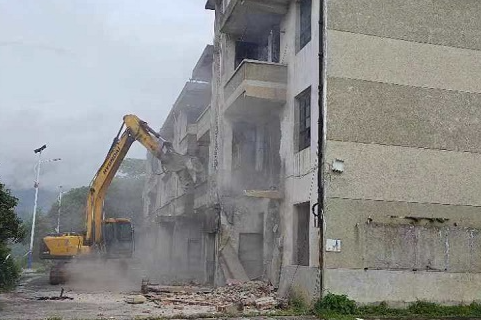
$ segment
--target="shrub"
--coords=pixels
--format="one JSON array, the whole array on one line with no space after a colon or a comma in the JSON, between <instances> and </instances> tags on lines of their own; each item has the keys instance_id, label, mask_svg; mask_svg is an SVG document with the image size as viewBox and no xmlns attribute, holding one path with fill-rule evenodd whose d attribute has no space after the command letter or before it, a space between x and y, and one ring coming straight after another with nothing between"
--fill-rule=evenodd
<instances>
[{"instance_id":1,"label":"shrub","mask_svg":"<svg viewBox=\"0 0 481 320\"><path fill-rule=\"evenodd\" d=\"M347 295L340 295L329 293L322 298L316 301L314 305L314 311L317 315L324 314L330 314L351 315L356 313L356 303L352 300L347 297Z\"/></svg>"}]
</instances>

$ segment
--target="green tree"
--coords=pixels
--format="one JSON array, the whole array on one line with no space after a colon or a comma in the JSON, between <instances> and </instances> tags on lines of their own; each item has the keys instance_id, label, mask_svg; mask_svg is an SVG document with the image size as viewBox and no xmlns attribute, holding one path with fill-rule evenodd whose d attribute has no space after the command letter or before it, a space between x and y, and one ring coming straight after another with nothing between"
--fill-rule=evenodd
<instances>
[{"instance_id":1,"label":"green tree","mask_svg":"<svg viewBox=\"0 0 481 320\"><path fill-rule=\"evenodd\" d=\"M87 197L89 191L89 187L81 187L79 188L74 188L65 193L62 197L60 221L60 231L65 232L82 232L85 228L85 209ZM57 224L59 204L57 200L52 205L47 215L48 220L53 230Z\"/></svg>"},{"instance_id":2,"label":"green tree","mask_svg":"<svg viewBox=\"0 0 481 320\"><path fill-rule=\"evenodd\" d=\"M104 205L104 210L106 217L121 217L130 218L134 224L141 224L141 219L143 206L142 201L142 191L144 186L145 176L145 160L140 159L126 158L122 163L119 169L119 173L113 180L106 194ZM89 187L81 187L72 189L63 195L61 207L60 231L68 231L81 232L85 230L85 209ZM49 221L53 228L56 226L58 214L58 201L52 204L47 216Z\"/></svg>"},{"instance_id":3,"label":"green tree","mask_svg":"<svg viewBox=\"0 0 481 320\"><path fill-rule=\"evenodd\" d=\"M104 205L104 209L106 217L119 217L131 219L134 225L139 226L142 224L142 213L143 209L142 194L144 186L146 174L146 161L142 159L126 158L122 163L119 169L119 173L114 179L110 187L107 192Z\"/></svg>"},{"instance_id":4,"label":"green tree","mask_svg":"<svg viewBox=\"0 0 481 320\"><path fill-rule=\"evenodd\" d=\"M10 288L15 284L19 276L19 269L11 255L12 254L8 244L21 242L25 235L25 230L20 219L18 217L14 211L18 201L2 183L0 183L0 288Z\"/></svg>"},{"instance_id":5,"label":"green tree","mask_svg":"<svg viewBox=\"0 0 481 320\"><path fill-rule=\"evenodd\" d=\"M125 158L127 159L124 159L119 168L119 173L121 174L117 176L121 176L133 179L141 179L145 178L146 172L146 161L143 159L129 158Z\"/></svg>"},{"instance_id":6,"label":"green tree","mask_svg":"<svg viewBox=\"0 0 481 320\"><path fill-rule=\"evenodd\" d=\"M142 197L142 193L144 185L144 180L140 179L124 177L120 178L115 178L106 195L104 206L104 210L106 217L119 217L131 219L135 226L141 224L143 206Z\"/></svg>"}]
</instances>

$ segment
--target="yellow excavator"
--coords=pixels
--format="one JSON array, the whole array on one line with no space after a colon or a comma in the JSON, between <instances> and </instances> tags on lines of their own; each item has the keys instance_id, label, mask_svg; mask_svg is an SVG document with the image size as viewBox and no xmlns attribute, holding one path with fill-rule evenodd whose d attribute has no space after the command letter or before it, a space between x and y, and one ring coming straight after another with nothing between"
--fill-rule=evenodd
<instances>
[{"instance_id":1,"label":"yellow excavator","mask_svg":"<svg viewBox=\"0 0 481 320\"><path fill-rule=\"evenodd\" d=\"M63 283L68 279L65 264L72 259L87 258L123 259L132 257L134 247L134 234L131 220L124 218L105 218L103 211L103 201L108 188L133 142L138 141L156 157L160 160L163 172L173 172L177 174L187 194L191 192L194 184L195 174L197 166L194 159L175 152L171 143L165 140L143 121L134 115L125 115L122 125L110 148L104 161L91 182L86 204L86 230L82 235L74 232L51 234L43 238L40 250L40 259L59 260L50 270L50 284L57 284Z\"/></svg>"}]
</instances>

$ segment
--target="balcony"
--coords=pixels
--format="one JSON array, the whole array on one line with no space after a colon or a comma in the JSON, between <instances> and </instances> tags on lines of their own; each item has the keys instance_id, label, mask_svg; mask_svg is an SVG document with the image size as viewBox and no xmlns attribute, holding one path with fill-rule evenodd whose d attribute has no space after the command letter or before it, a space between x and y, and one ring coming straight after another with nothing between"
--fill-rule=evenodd
<instances>
[{"instance_id":1,"label":"balcony","mask_svg":"<svg viewBox=\"0 0 481 320\"><path fill-rule=\"evenodd\" d=\"M221 32L230 34L243 35L247 33L255 33L263 30L267 30L273 25L279 24L280 21L287 12L290 0L231 0L224 11L224 15L221 24Z\"/></svg>"},{"instance_id":2,"label":"balcony","mask_svg":"<svg viewBox=\"0 0 481 320\"><path fill-rule=\"evenodd\" d=\"M193 194L184 194L172 199L160 207L155 211L155 215L157 218L162 216L167 217L177 217L182 216L189 215L193 214L193 210L194 198Z\"/></svg>"},{"instance_id":3,"label":"balcony","mask_svg":"<svg viewBox=\"0 0 481 320\"><path fill-rule=\"evenodd\" d=\"M280 110L286 102L287 72L287 67L281 64L250 60L244 60L235 71L233 75L226 84L224 88L224 92L226 101L224 112L226 116L236 118L249 118L267 115Z\"/></svg>"},{"instance_id":4,"label":"balcony","mask_svg":"<svg viewBox=\"0 0 481 320\"><path fill-rule=\"evenodd\" d=\"M203 181L203 182L196 186L195 192L194 205L194 209L198 209L203 207L207 207L210 203L209 193L208 191L209 189L209 185L208 181Z\"/></svg>"},{"instance_id":5,"label":"balcony","mask_svg":"<svg viewBox=\"0 0 481 320\"><path fill-rule=\"evenodd\" d=\"M199 117L196 122L197 126L197 140L199 140L210 130L211 122L211 118L210 107L209 105L202 113Z\"/></svg>"}]
</instances>

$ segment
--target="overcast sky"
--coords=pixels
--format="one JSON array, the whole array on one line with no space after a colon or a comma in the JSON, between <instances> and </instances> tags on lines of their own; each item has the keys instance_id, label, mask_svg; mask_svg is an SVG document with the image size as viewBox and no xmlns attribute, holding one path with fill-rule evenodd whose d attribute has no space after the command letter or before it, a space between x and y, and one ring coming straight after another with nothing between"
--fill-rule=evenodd
<instances>
[{"instance_id":1,"label":"overcast sky","mask_svg":"<svg viewBox=\"0 0 481 320\"><path fill-rule=\"evenodd\" d=\"M43 155L45 159L61 157L63 161L45 164L42 168L41 186L51 188L87 185L105 156L112 140L119 129L123 114L134 113L158 130L191 72L206 44L213 43L213 14L204 9L205 0L168 1L164 0L0 0L0 181L12 188L29 188L33 186L35 157L32 150L46 143L48 147ZM145 158L145 150L137 145L129 152L128 157Z\"/></svg>"}]
</instances>

